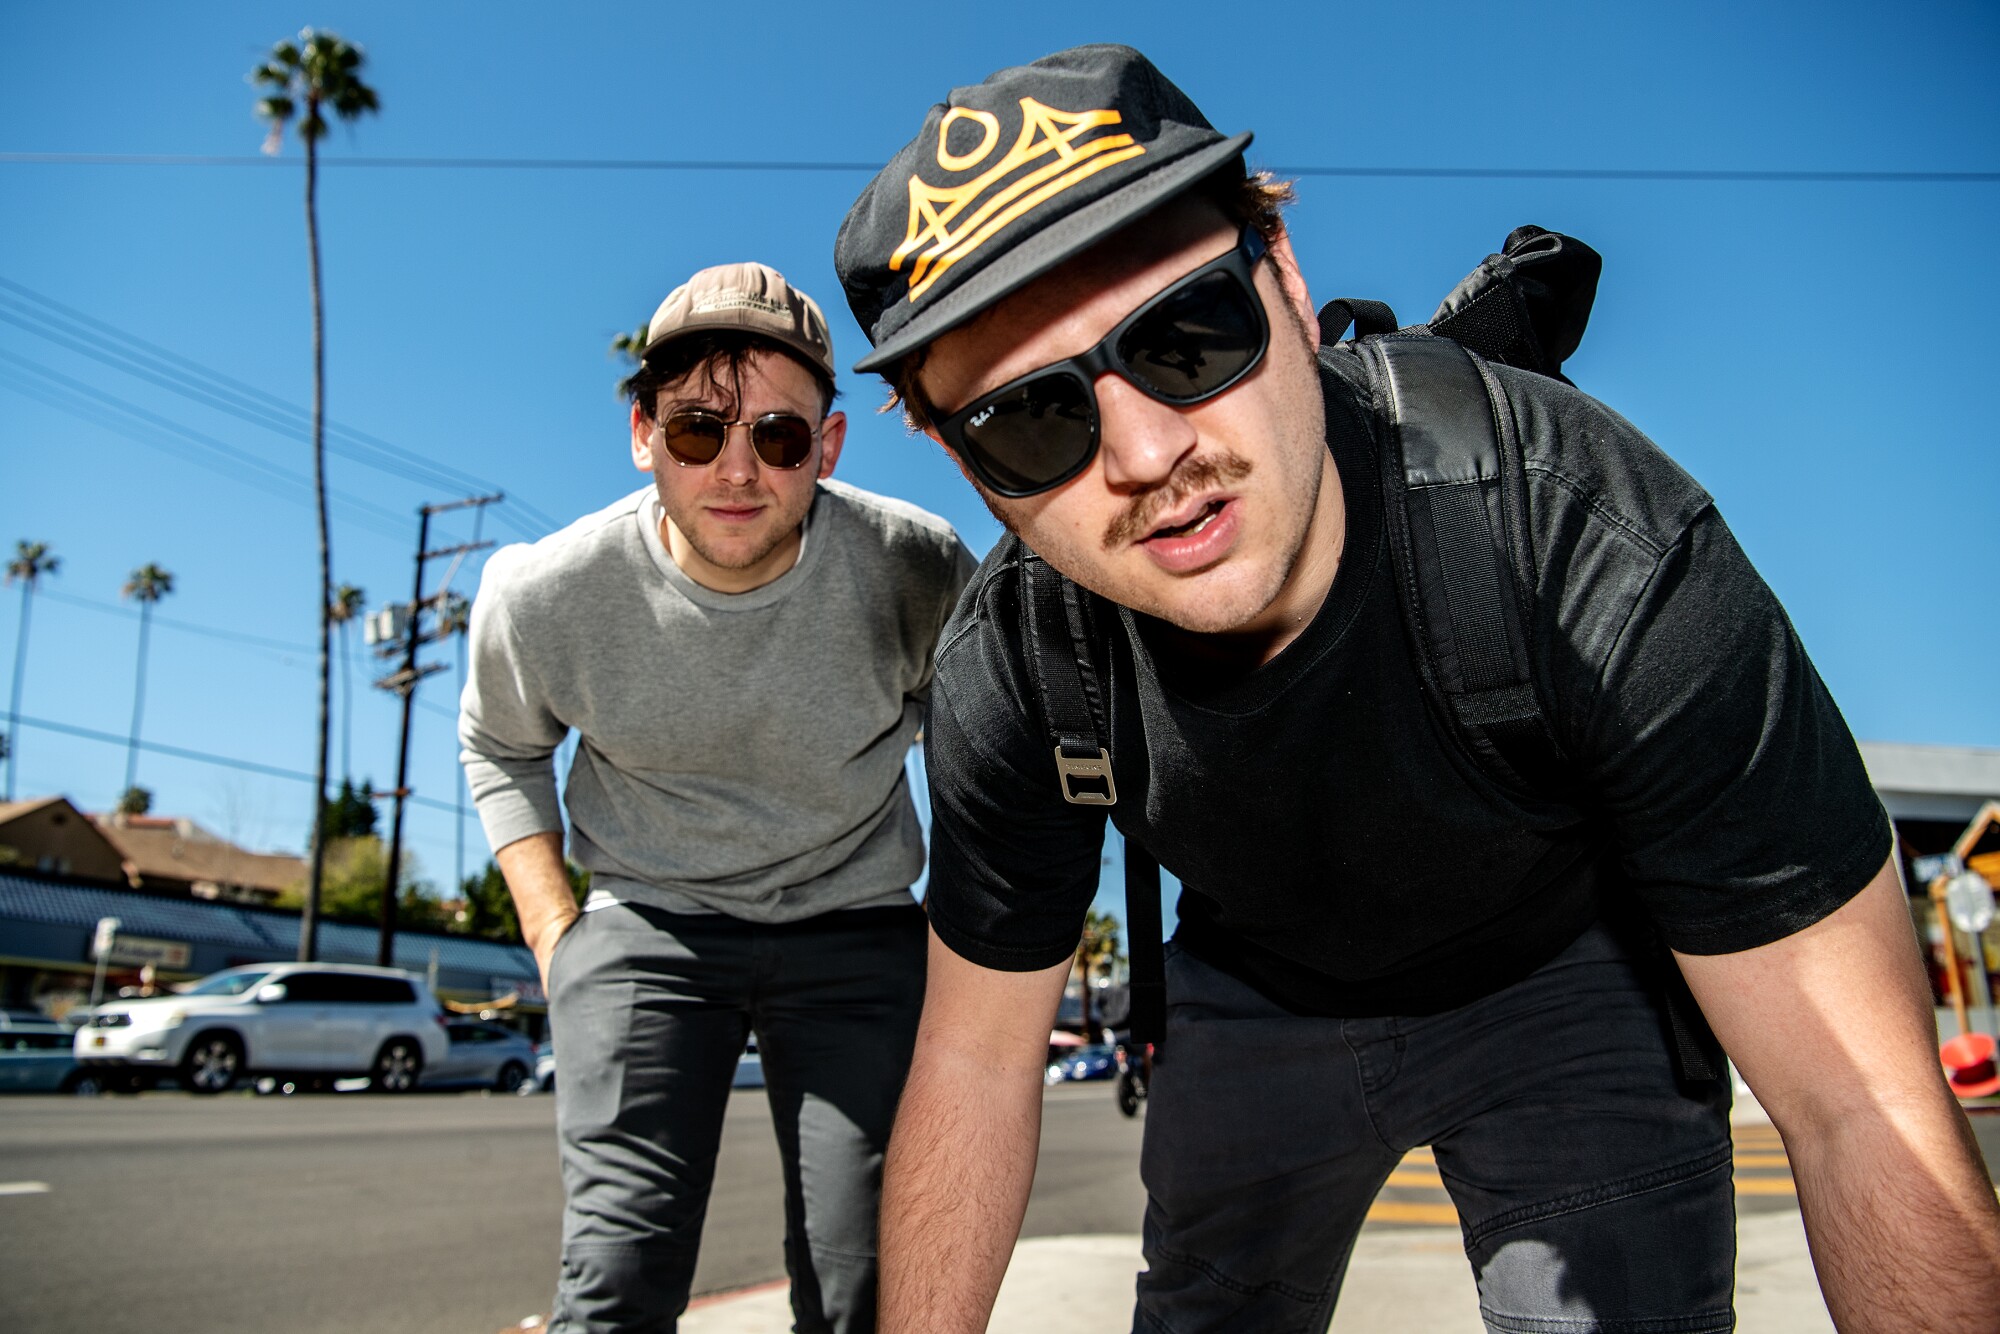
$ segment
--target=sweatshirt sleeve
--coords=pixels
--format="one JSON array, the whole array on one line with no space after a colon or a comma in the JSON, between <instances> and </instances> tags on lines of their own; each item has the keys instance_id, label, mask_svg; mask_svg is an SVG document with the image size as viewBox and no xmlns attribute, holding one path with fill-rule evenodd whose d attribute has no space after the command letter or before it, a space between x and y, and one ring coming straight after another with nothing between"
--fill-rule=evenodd
<instances>
[{"instance_id":1,"label":"sweatshirt sleeve","mask_svg":"<svg viewBox=\"0 0 2000 1334\"><path fill-rule=\"evenodd\" d=\"M461 701L459 736L468 786L490 845L495 850L529 836L563 829L552 754L569 730L550 710L545 693L522 652L504 601L506 584L496 584L491 563L471 615L468 680Z\"/></svg>"}]
</instances>

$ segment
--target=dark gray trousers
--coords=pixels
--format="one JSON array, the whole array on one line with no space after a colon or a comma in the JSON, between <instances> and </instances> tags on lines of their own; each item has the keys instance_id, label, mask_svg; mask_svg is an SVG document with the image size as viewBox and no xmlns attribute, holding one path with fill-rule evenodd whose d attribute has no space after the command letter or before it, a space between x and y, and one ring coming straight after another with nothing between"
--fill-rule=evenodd
<instances>
[{"instance_id":1,"label":"dark gray trousers","mask_svg":"<svg viewBox=\"0 0 2000 1334\"><path fill-rule=\"evenodd\" d=\"M1646 959L1596 927L1526 980L1457 1011L1416 1018L1320 1019L1290 1014L1238 980L1169 945L1169 1022L1150 1088L1141 1170L1149 1195L1134 1330L1160 1334L1245 1331L1318 1333L1327 1330L1358 1230L1373 1199L1406 1150L1427 1144L1458 1211L1487 1329L1498 1334L1716 1334L1733 1329L1734 1221L1728 1084L1678 1085Z\"/></svg>"},{"instance_id":2,"label":"dark gray trousers","mask_svg":"<svg viewBox=\"0 0 2000 1334\"><path fill-rule=\"evenodd\" d=\"M550 1018L558 1065L556 1096L566 1206L561 1275L550 1329L558 1334L671 1334L687 1305L733 1072L748 1034L755 1031L786 1177L785 1251L797 1331L865 1334L875 1328L877 1223L882 1155L910 1058L924 990L926 926L918 907L847 910L787 925L757 925L718 915L673 914L624 903L587 912L559 941L550 966Z\"/></svg>"}]
</instances>

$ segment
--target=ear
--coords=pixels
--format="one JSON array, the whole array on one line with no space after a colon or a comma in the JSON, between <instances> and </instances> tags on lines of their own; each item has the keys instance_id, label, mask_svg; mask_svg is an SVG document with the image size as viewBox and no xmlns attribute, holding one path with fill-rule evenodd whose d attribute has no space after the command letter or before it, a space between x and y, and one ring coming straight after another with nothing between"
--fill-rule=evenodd
<instances>
[{"instance_id":1,"label":"ear","mask_svg":"<svg viewBox=\"0 0 2000 1334\"><path fill-rule=\"evenodd\" d=\"M630 415L632 460L636 469L651 474L654 470L653 448L651 443L654 425L643 413L638 402L633 401Z\"/></svg>"},{"instance_id":2,"label":"ear","mask_svg":"<svg viewBox=\"0 0 2000 1334\"><path fill-rule=\"evenodd\" d=\"M844 412L836 411L827 415L822 424L820 435L821 454L817 475L819 479L825 479L833 474L844 444L847 421Z\"/></svg>"},{"instance_id":3,"label":"ear","mask_svg":"<svg viewBox=\"0 0 2000 1334\"><path fill-rule=\"evenodd\" d=\"M1316 310L1289 239L1289 233L1280 221L1277 235L1269 243L1268 252L1276 268L1287 301L1293 308L1313 350L1319 348L1319 334Z\"/></svg>"}]
</instances>

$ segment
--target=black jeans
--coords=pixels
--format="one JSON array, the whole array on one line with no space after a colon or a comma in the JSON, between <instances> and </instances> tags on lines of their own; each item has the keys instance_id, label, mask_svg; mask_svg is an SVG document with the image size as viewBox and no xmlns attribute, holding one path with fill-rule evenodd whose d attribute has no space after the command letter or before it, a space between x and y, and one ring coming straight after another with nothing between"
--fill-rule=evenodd
<instances>
[{"instance_id":1,"label":"black jeans","mask_svg":"<svg viewBox=\"0 0 2000 1334\"><path fill-rule=\"evenodd\" d=\"M1455 1012L1417 1018L1325 1019L1292 1015L1234 978L1169 945L1169 1026L1151 1087L1141 1169L1149 1195L1134 1329L1169 1334L1204 1331L1323 1332L1329 1324L1356 1235L1372 1200L1406 1150L1428 1144L1458 1211L1487 1329L1512 1334L1709 1334L1733 1329L1734 1218L1728 1084L1678 1085L1655 995L1633 953L1597 927L1528 979Z\"/></svg>"},{"instance_id":2,"label":"black jeans","mask_svg":"<svg viewBox=\"0 0 2000 1334\"><path fill-rule=\"evenodd\" d=\"M559 941L551 963L551 1026L559 1065L555 1091L566 1197L561 1277L550 1328L558 1334L670 1334L687 1305L733 1072L749 1032L755 1031L786 1177L786 1254L797 1331L866 1334L876 1326L876 1237L882 1154L911 1054L924 988L927 930L919 907L855 909L785 925L756 925L719 915L674 914L623 903L588 911Z\"/></svg>"}]
</instances>

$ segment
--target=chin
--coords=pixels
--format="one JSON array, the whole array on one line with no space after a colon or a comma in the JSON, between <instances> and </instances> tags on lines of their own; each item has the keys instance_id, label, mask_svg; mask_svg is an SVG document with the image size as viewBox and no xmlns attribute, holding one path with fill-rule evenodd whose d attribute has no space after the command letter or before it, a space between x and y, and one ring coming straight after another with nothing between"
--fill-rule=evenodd
<instances>
[{"instance_id":1,"label":"chin","mask_svg":"<svg viewBox=\"0 0 2000 1334\"><path fill-rule=\"evenodd\" d=\"M1164 586L1152 583L1106 594L1114 600L1190 634L1228 634L1244 630L1266 613L1276 598L1282 579L1270 571L1245 569L1237 562L1227 562L1221 567L1184 579L1174 579Z\"/></svg>"}]
</instances>

